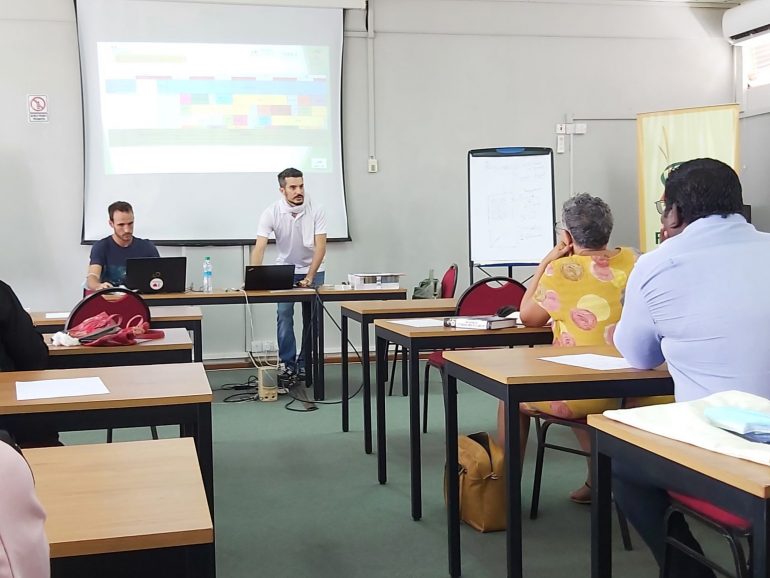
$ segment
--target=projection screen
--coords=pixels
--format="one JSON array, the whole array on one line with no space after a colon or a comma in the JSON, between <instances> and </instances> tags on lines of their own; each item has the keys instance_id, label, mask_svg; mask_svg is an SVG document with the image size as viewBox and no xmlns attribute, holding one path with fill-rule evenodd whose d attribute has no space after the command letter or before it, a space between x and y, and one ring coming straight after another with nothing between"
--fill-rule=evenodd
<instances>
[{"instance_id":1,"label":"projection screen","mask_svg":"<svg viewBox=\"0 0 770 578\"><path fill-rule=\"evenodd\" d=\"M327 210L329 239L348 239L348 229L341 156L340 89L343 26L341 9L170 2L159 0L76 0L81 61L85 131L85 175L83 241L91 242L109 234L106 207L117 199L132 203L137 219L137 235L164 244L239 244L253 241L260 212L280 197L276 175L287 166L303 170L307 196Z\"/></svg>"}]
</instances>

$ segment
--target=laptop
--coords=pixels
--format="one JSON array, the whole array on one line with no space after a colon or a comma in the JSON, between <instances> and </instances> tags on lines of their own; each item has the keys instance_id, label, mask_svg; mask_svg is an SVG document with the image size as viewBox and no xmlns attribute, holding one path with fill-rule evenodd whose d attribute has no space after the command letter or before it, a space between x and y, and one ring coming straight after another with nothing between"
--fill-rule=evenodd
<instances>
[{"instance_id":1,"label":"laptop","mask_svg":"<svg viewBox=\"0 0 770 578\"><path fill-rule=\"evenodd\" d=\"M159 257L157 258L129 258L126 262L126 273L125 286L144 294L180 292L185 292L186 272L186 257Z\"/></svg>"},{"instance_id":2,"label":"laptop","mask_svg":"<svg viewBox=\"0 0 770 578\"><path fill-rule=\"evenodd\" d=\"M294 287L294 265L289 264L285 265L270 265L246 266L244 287L246 291L258 290L277 290L290 289Z\"/></svg>"}]
</instances>

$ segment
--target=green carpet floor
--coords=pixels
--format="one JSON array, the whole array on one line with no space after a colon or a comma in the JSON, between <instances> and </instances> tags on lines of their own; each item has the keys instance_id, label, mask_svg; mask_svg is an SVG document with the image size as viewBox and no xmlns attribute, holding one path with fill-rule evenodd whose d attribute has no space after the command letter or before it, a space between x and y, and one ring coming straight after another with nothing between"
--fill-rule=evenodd
<instances>
[{"instance_id":1,"label":"green carpet floor","mask_svg":"<svg viewBox=\"0 0 770 578\"><path fill-rule=\"evenodd\" d=\"M223 403L223 399L233 391L215 391L214 428L216 553L219 578L284 577L447 577L446 521L442 490L444 457L443 408L437 372L433 374L428 433L422 436L423 520L411 521L407 398L396 396L387 399L389 483L377 483L376 454L366 455L363 449L361 394L351 402L351 432L341 433L340 405L324 405L307 414L286 411L284 395L276 402ZM546 459L539 519L523 518L525 576L538 577L588 577L590 573L590 507L569 503L566 495L585 480L585 460L562 452L549 452ZM481 534L463 525L461 534L463 576L474 578L505 576L504 533ZM460 432L489 431L495 427L496 401L461 384L459 400ZM657 565L636 534L632 553L623 551L616 528L614 543L614 575L621 578L657 577ZM251 371L210 371L209 377L213 390L224 384L246 381ZM523 506L528 514L533 466L532 435L523 480ZM327 371L327 399L339 399L339 366L328 366ZM63 435L65 443L104 441L101 431ZM116 432L116 441L149 437L149 428ZM553 428L553 438L568 442L571 436L565 428ZM176 428L161 428L161 436L176 436Z\"/></svg>"}]
</instances>

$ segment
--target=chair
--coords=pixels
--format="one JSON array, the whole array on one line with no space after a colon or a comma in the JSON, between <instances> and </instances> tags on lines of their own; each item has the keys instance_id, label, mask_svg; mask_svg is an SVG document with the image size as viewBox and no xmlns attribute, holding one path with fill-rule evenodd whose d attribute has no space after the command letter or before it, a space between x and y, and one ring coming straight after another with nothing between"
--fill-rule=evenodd
<instances>
[{"instance_id":1,"label":"chair","mask_svg":"<svg viewBox=\"0 0 770 578\"><path fill-rule=\"evenodd\" d=\"M64 326L65 331L76 326L85 320L100 313L105 312L111 315L116 315L118 323L124 329L129 321L137 316L141 316L144 321L151 322L151 316L149 308L141 296L136 292L123 288L108 288L93 292L83 298L72 310ZM159 439L156 426L151 426L152 439ZM113 428L108 428L107 442L111 444L113 437Z\"/></svg>"},{"instance_id":2,"label":"chair","mask_svg":"<svg viewBox=\"0 0 770 578\"><path fill-rule=\"evenodd\" d=\"M502 306L513 305L519 307L526 290L522 284L508 277L490 277L479 281L470 286L459 298L455 313L456 316L490 315L496 313ZM427 433L429 374L431 366L437 368L443 377L444 358L441 350L431 353L426 363L424 377L423 433Z\"/></svg>"},{"instance_id":3,"label":"chair","mask_svg":"<svg viewBox=\"0 0 770 578\"><path fill-rule=\"evenodd\" d=\"M741 539L747 539L750 549L752 536L750 522L708 502L680 493L669 491L669 496L672 502L667 510L664 518L665 538L665 545L660 574L661 578L667 578L670 570L670 548L674 548L694 559L713 570L725 576L737 578L747 578L751 575L744 550L741 544ZM702 553L681 542L671 535L671 528L672 516L677 513L687 518L694 519L719 533L728 543L733 555L735 574L709 559Z\"/></svg>"},{"instance_id":4,"label":"chair","mask_svg":"<svg viewBox=\"0 0 770 578\"><path fill-rule=\"evenodd\" d=\"M558 424L590 431L592 427L588 426L586 418L571 420L558 418L553 416L535 411L525 412L535 420L535 426L537 442L536 462L530 513L530 519L537 519L538 511L545 449L552 449L586 457L590 457L590 453L576 448L546 442L547 432L551 425ZM616 510L623 546L626 551L632 551L632 545L627 520L624 514L616 505Z\"/></svg>"},{"instance_id":5,"label":"chair","mask_svg":"<svg viewBox=\"0 0 770 578\"><path fill-rule=\"evenodd\" d=\"M446 271L442 278L439 291L439 298L453 298L456 290L458 275L458 265L453 263ZM398 360L398 356L400 351L400 346L396 345L394 353L394 357L390 377L389 395L393 395L392 394L396 364Z\"/></svg>"}]
</instances>

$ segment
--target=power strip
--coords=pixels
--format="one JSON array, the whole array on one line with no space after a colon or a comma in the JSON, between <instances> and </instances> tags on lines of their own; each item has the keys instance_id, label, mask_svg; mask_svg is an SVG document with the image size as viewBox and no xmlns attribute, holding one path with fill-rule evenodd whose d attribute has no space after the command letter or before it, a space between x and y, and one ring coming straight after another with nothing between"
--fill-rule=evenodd
<instances>
[{"instance_id":1,"label":"power strip","mask_svg":"<svg viewBox=\"0 0 770 578\"><path fill-rule=\"evenodd\" d=\"M258 367L258 394L260 401L277 401L278 397L277 390L277 372L276 368L270 367Z\"/></svg>"}]
</instances>

